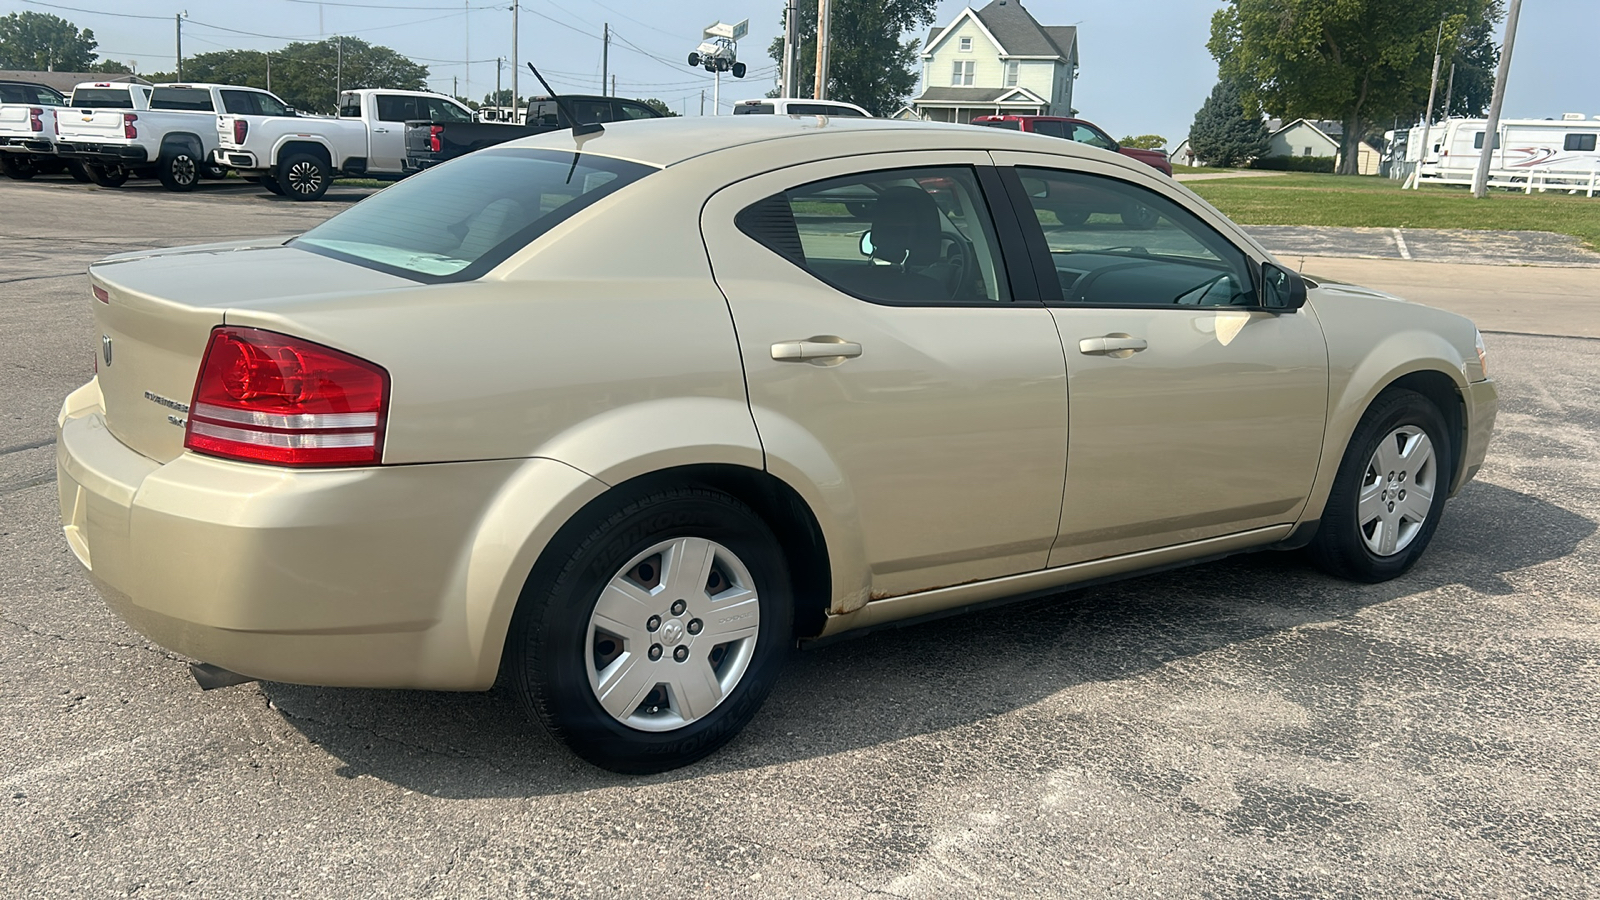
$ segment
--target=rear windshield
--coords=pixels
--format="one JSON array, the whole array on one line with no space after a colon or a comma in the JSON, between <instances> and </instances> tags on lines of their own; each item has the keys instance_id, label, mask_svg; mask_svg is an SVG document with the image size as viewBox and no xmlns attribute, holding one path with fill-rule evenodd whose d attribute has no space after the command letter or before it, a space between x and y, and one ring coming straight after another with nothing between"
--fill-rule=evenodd
<instances>
[{"instance_id":1,"label":"rear windshield","mask_svg":"<svg viewBox=\"0 0 1600 900\"><path fill-rule=\"evenodd\" d=\"M765 103L759 103L757 104L741 104L734 107L734 115L763 114L774 114L774 105Z\"/></svg>"},{"instance_id":2,"label":"rear windshield","mask_svg":"<svg viewBox=\"0 0 1600 900\"><path fill-rule=\"evenodd\" d=\"M792 103L787 106L786 112L791 115L824 115L838 117L863 117L863 113L852 108L827 104L805 103Z\"/></svg>"},{"instance_id":3,"label":"rear windshield","mask_svg":"<svg viewBox=\"0 0 1600 900\"><path fill-rule=\"evenodd\" d=\"M973 124L989 127L1000 128L1010 130L1020 130L1020 122L1016 120L1002 120L998 121L984 121L974 122Z\"/></svg>"},{"instance_id":4,"label":"rear windshield","mask_svg":"<svg viewBox=\"0 0 1600 900\"><path fill-rule=\"evenodd\" d=\"M426 283L474 280L579 210L656 170L637 163L572 152L513 148L490 148L404 180L337 215L291 242L293 246Z\"/></svg>"},{"instance_id":5,"label":"rear windshield","mask_svg":"<svg viewBox=\"0 0 1600 900\"><path fill-rule=\"evenodd\" d=\"M134 105L128 89L80 89L75 90L72 96L70 105L77 108L90 109L133 109Z\"/></svg>"},{"instance_id":6,"label":"rear windshield","mask_svg":"<svg viewBox=\"0 0 1600 900\"><path fill-rule=\"evenodd\" d=\"M150 108L159 110L214 111L210 91L205 89L168 87L156 87L153 92L150 102Z\"/></svg>"}]
</instances>

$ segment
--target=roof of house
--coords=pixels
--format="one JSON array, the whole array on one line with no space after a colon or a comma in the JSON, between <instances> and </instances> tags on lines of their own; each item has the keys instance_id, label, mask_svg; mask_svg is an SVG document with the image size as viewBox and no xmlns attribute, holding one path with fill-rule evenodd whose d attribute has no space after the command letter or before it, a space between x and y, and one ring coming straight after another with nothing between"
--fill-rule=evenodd
<instances>
[{"instance_id":1,"label":"roof of house","mask_svg":"<svg viewBox=\"0 0 1600 900\"><path fill-rule=\"evenodd\" d=\"M1017 95L1008 101L1037 104L1045 101L1027 90L1016 87L986 88L972 87L929 87L912 102L918 103L937 102L973 104L992 104L1001 101L1009 95Z\"/></svg>"},{"instance_id":2,"label":"roof of house","mask_svg":"<svg viewBox=\"0 0 1600 900\"><path fill-rule=\"evenodd\" d=\"M1076 26L1041 26L1024 7L1020 0L992 0L985 7L971 11L1000 45L1003 53L1010 56L1058 57L1070 62L1076 61ZM931 29L922 49L927 52L947 29L945 26Z\"/></svg>"},{"instance_id":3,"label":"roof of house","mask_svg":"<svg viewBox=\"0 0 1600 900\"><path fill-rule=\"evenodd\" d=\"M150 84L150 82L136 76L110 73L98 73L15 70L0 70L0 81L18 81L46 85L68 95L76 85L89 82L100 82Z\"/></svg>"},{"instance_id":4,"label":"roof of house","mask_svg":"<svg viewBox=\"0 0 1600 900\"><path fill-rule=\"evenodd\" d=\"M1331 140L1338 142L1344 133L1342 123L1332 120L1314 120L1303 118L1285 122L1281 119L1274 118L1269 120L1264 124L1270 135L1275 135L1295 125L1303 123L1315 129Z\"/></svg>"}]
</instances>

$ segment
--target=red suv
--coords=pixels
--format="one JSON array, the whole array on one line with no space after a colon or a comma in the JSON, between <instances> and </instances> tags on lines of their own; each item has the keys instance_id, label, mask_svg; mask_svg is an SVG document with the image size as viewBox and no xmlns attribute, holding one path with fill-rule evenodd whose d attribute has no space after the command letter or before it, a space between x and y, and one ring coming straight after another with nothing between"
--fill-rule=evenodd
<instances>
[{"instance_id":1,"label":"red suv","mask_svg":"<svg viewBox=\"0 0 1600 900\"><path fill-rule=\"evenodd\" d=\"M1078 118L1031 115L997 115L972 118L972 124L1028 132L1071 140L1118 153L1148 164L1169 176L1173 174L1167 155L1161 151L1122 147L1094 124Z\"/></svg>"}]
</instances>

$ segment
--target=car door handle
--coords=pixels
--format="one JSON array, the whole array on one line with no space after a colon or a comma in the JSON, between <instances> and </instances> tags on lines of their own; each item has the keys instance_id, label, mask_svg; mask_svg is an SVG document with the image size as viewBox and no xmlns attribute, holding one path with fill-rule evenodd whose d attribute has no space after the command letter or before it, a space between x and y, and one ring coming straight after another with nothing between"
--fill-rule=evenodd
<instances>
[{"instance_id":1,"label":"car door handle","mask_svg":"<svg viewBox=\"0 0 1600 900\"><path fill-rule=\"evenodd\" d=\"M1148 344L1146 340L1118 334L1081 339L1078 346L1081 353L1088 355L1119 355L1124 358L1147 348Z\"/></svg>"},{"instance_id":2,"label":"car door handle","mask_svg":"<svg viewBox=\"0 0 1600 900\"><path fill-rule=\"evenodd\" d=\"M375 133L389 133L389 129L385 128L374 128L373 131Z\"/></svg>"},{"instance_id":3,"label":"car door handle","mask_svg":"<svg viewBox=\"0 0 1600 900\"><path fill-rule=\"evenodd\" d=\"M774 343L771 347L771 358L781 361L811 362L815 364L827 364L841 362L845 359L860 357L863 349L859 343L849 342L835 336L816 336L803 340Z\"/></svg>"}]
</instances>

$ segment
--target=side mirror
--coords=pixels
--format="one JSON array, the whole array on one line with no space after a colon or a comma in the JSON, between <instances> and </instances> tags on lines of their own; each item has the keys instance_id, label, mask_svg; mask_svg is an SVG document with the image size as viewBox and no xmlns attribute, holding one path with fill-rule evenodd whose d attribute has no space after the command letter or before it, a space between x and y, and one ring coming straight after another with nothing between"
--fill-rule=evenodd
<instances>
[{"instance_id":1,"label":"side mirror","mask_svg":"<svg viewBox=\"0 0 1600 900\"><path fill-rule=\"evenodd\" d=\"M1307 298L1307 289L1305 280L1297 273L1271 263L1264 263L1262 269L1261 304L1263 308L1274 311L1291 312L1305 305Z\"/></svg>"},{"instance_id":2,"label":"side mirror","mask_svg":"<svg viewBox=\"0 0 1600 900\"><path fill-rule=\"evenodd\" d=\"M290 106L286 108L286 116L290 117L294 117L298 116L298 112L296 108Z\"/></svg>"},{"instance_id":3,"label":"side mirror","mask_svg":"<svg viewBox=\"0 0 1600 900\"><path fill-rule=\"evenodd\" d=\"M859 248L861 255L868 257L872 256L874 247L871 238L871 231L869 230L862 234L860 241Z\"/></svg>"}]
</instances>

